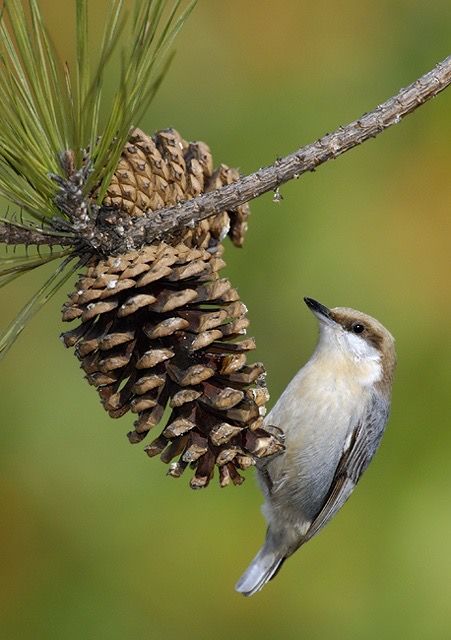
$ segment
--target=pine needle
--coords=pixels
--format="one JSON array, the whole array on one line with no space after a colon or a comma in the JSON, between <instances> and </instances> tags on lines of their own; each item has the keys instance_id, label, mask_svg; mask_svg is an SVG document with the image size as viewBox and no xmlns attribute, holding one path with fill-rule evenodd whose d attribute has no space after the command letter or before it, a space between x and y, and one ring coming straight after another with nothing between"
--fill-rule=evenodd
<instances>
[{"instance_id":1,"label":"pine needle","mask_svg":"<svg viewBox=\"0 0 451 640\"><path fill-rule=\"evenodd\" d=\"M113 0L106 15L102 39L97 49L90 48L89 4L87 0L74 0L76 25L75 68L63 64L56 52L45 26L38 0L6 0L0 20L0 195L21 207L33 218L64 216L55 205L56 184L48 175L63 173L58 160L62 151L71 149L75 152L76 169L81 169L83 150L89 150L92 172L85 187L86 197L95 189L98 203L102 200L132 126L136 125L153 98L166 72L170 46L197 1L190 1L184 9L182 0L134 0L133 19L125 9L124 0ZM106 107L103 98L104 79L117 47L121 52L123 71L118 77L113 102ZM128 25L127 44L120 38ZM102 119L106 126L99 126Z\"/></svg>"},{"instance_id":2,"label":"pine needle","mask_svg":"<svg viewBox=\"0 0 451 640\"><path fill-rule=\"evenodd\" d=\"M43 265L69 255L69 250L67 250L53 251L45 255L36 255L38 256L25 255L4 257L0 257L0 288L4 287L16 278Z\"/></svg>"},{"instance_id":3,"label":"pine needle","mask_svg":"<svg viewBox=\"0 0 451 640\"><path fill-rule=\"evenodd\" d=\"M27 323L77 270L80 266L80 262L77 258L70 268L67 268L70 262L74 260L71 255L62 262L51 276L23 308L6 330L0 336L0 360L3 358L18 336L22 331Z\"/></svg>"},{"instance_id":4,"label":"pine needle","mask_svg":"<svg viewBox=\"0 0 451 640\"><path fill-rule=\"evenodd\" d=\"M119 87L112 105L111 112L103 134L98 143L92 146L92 157L94 169L87 186L88 190L100 183L97 200L102 201L132 126L137 124L140 118L151 102L168 69L168 48L195 6L196 0L191 1L186 9L179 14L181 0L175 0L168 15L165 19L165 11L170 3L160 0L146 2L135 2L135 17L132 28L132 33L129 37L134 46L123 51L122 64L123 71Z\"/></svg>"}]
</instances>

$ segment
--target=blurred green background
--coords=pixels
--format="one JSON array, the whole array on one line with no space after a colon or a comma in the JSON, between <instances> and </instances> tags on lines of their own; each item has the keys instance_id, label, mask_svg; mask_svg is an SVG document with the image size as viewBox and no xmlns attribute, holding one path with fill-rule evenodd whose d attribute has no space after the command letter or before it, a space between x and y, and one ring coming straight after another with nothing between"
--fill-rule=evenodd
<instances>
[{"instance_id":1,"label":"blurred green background","mask_svg":"<svg viewBox=\"0 0 451 640\"><path fill-rule=\"evenodd\" d=\"M1 431L0 466L1 637L10 639L149 638L281 639L378 638L438 639L451 637L451 431L449 427L450 352L449 319L451 310L449 277L451 93L450 89L396 127L317 171L282 187L283 202L274 205L270 194L253 203L247 243L241 251L227 245L228 272L246 302L258 348L255 358L265 361L273 402L311 352L316 340L316 325L301 299L308 294L331 306L352 306L378 317L396 336L399 361L390 423L380 451L353 497L327 529L287 562L279 576L260 595L248 600L234 593L233 585L263 540L264 524L258 508L262 500L251 472L244 487L221 490L213 483L205 492L191 492L185 479L167 479L163 465L126 442L130 416L115 422L106 417L93 391L81 377L77 360L61 345L59 311L66 294L62 290L25 331L0 368ZM201 1L176 44L178 53L161 91L141 125L147 131L174 125L186 138L207 140L216 159L249 172L361 115L418 77L451 52L451 7L448 0L361 1L264 0ZM57 45L69 56L73 17L72 2L43 1ZM44 278L44 272L29 275L1 292L2 325L7 323ZM91 0L95 21L109 3Z\"/></svg>"}]
</instances>

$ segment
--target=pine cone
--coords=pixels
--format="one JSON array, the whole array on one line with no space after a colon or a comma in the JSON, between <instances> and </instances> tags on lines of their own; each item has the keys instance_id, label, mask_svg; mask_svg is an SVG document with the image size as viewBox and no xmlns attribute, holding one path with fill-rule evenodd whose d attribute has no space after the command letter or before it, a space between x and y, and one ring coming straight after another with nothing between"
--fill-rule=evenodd
<instances>
[{"instance_id":1,"label":"pine cone","mask_svg":"<svg viewBox=\"0 0 451 640\"><path fill-rule=\"evenodd\" d=\"M183 232L176 245L158 242L141 250L103 260L93 259L63 310L63 321L82 320L77 328L62 335L66 346L73 347L89 382L96 387L105 408L111 417L119 417L130 411L138 416L128 437L133 444L142 441L150 429L160 422L168 405L171 411L163 432L145 448L149 456L159 455L164 462L171 463L168 474L178 478L189 464L196 470L190 483L192 488L206 487L218 465L221 486L244 481L238 471L255 464L255 459L280 452L283 447L278 433L262 428L264 407L268 398L262 363L246 364L246 352L255 348L254 339L244 337L248 323L245 306L228 280L218 275L224 265L222 240L228 232L235 244L242 245L248 212L247 207L236 213L221 213ZM211 154L204 143L187 143L173 130L160 132L151 139L136 129L124 151L104 202L137 217L237 179L237 172L222 165L213 173Z\"/></svg>"},{"instance_id":2,"label":"pine cone","mask_svg":"<svg viewBox=\"0 0 451 640\"><path fill-rule=\"evenodd\" d=\"M113 206L132 216L143 216L151 212L177 203L234 182L239 179L239 172L224 165L213 171L213 161L209 147L203 142L186 142L175 129L169 129L158 132L151 138L138 129L134 129L121 156L117 169L113 176L104 201L105 206ZM242 246L247 226L249 208L247 203L232 212L224 212L203 221L192 230L188 230L182 239L187 240L194 236L195 246L208 246L211 236L216 240L221 240L228 234L236 246Z\"/></svg>"}]
</instances>

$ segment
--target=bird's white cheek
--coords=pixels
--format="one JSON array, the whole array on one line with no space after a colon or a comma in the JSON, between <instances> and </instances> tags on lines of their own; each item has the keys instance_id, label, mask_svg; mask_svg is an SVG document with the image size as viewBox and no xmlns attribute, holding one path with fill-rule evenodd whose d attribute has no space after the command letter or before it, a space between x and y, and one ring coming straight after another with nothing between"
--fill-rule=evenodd
<instances>
[{"instance_id":1,"label":"bird's white cheek","mask_svg":"<svg viewBox=\"0 0 451 640\"><path fill-rule=\"evenodd\" d=\"M371 385L381 380L382 376L382 368L381 359L379 351L360 336L352 333L347 332L342 334L342 338L345 341L347 350L354 360L358 373L359 382L364 385Z\"/></svg>"},{"instance_id":2,"label":"bird's white cheek","mask_svg":"<svg viewBox=\"0 0 451 640\"><path fill-rule=\"evenodd\" d=\"M344 330L341 336L345 347L351 354L360 359L373 358L377 358L379 355L377 350L366 342L366 340L355 334Z\"/></svg>"},{"instance_id":3,"label":"bird's white cheek","mask_svg":"<svg viewBox=\"0 0 451 640\"><path fill-rule=\"evenodd\" d=\"M368 386L372 385L382 379L382 367L379 359L375 360L368 360L360 362L359 371L359 380L363 385Z\"/></svg>"}]
</instances>

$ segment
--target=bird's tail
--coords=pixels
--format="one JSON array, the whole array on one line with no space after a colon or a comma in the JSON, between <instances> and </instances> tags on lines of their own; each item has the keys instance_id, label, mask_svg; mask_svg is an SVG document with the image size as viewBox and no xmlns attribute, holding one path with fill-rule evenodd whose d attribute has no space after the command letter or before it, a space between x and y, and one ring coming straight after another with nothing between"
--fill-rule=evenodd
<instances>
[{"instance_id":1,"label":"bird's tail","mask_svg":"<svg viewBox=\"0 0 451 640\"><path fill-rule=\"evenodd\" d=\"M285 554L280 550L276 549L272 540L267 536L266 541L247 569L238 581L235 587L236 590L246 596L250 596L261 590L264 586L276 573L285 559Z\"/></svg>"}]
</instances>

